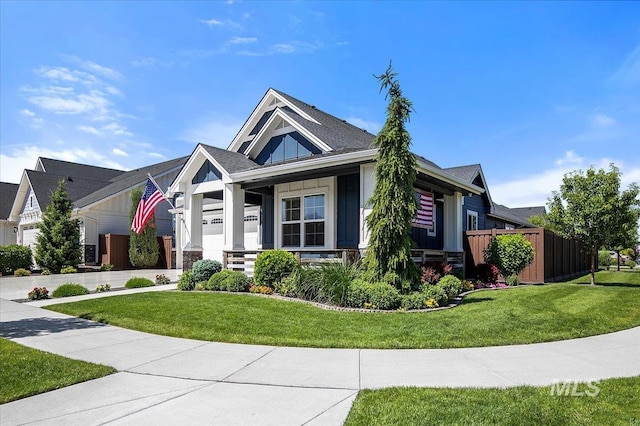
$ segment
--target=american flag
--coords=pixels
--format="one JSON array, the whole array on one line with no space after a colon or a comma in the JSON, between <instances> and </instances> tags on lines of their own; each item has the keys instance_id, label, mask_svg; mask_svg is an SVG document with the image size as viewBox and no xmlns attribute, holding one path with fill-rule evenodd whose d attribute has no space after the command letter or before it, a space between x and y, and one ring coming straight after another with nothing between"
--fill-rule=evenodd
<instances>
[{"instance_id":1,"label":"american flag","mask_svg":"<svg viewBox=\"0 0 640 426\"><path fill-rule=\"evenodd\" d=\"M416 217L413 221L413 226L425 228L433 229L434 225L433 215L434 201L434 197L432 193L416 192L416 199L418 202L418 209Z\"/></svg>"},{"instance_id":2,"label":"american flag","mask_svg":"<svg viewBox=\"0 0 640 426\"><path fill-rule=\"evenodd\" d=\"M152 216L157 205L165 199L163 194L150 179L147 179L145 189L139 203L131 225L131 230L138 234L141 234L145 225Z\"/></svg>"}]
</instances>

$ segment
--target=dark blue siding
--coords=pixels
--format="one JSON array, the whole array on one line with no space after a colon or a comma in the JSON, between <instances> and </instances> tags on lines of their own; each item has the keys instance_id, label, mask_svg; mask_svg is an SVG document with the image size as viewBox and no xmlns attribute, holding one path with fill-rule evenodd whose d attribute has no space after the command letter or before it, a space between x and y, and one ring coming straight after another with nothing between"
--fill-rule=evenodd
<instances>
[{"instance_id":1,"label":"dark blue siding","mask_svg":"<svg viewBox=\"0 0 640 426\"><path fill-rule=\"evenodd\" d=\"M357 248L359 237L359 207L360 203L359 198L360 192L359 183L360 185L359 173L350 175L338 176L337 183L337 248Z\"/></svg>"},{"instance_id":2,"label":"dark blue siding","mask_svg":"<svg viewBox=\"0 0 640 426\"><path fill-rule=\"evenodd\" d=\"M474 195L470 197L465 195L464 202L462 215L463 225L464 230L468 230L467 227L467 211L469 210L474 211L478 213L478 230L489 229L486 228L487 224L487 220L486 213L487 215L486 205L484 201L484 197L480 195Z\"/></svg>"},{"instance_id":3,"label":"dark blue siding","mask_svg":"<svg viewBox=\"0 0 640 426\"><path fill-rule=\"evenodd\" d=\"M261 213L262 239L262 248L266 249L270 249L274 248L274 195L262 195Z\"/></svg>"},{"instance_id":4,"label":"dark blue siding","mask_svg":"<svg viewBox=\"0 0 640 426\"><path fill-rule=\"evenodd\" d=\"M412 230L412 238L416 244L415 243L415 248L420 249L429 249L442 250L444 246L443 245L443 204L439 202L435 202L436 216L436 223L435 221L436 232L436 236L428 236L428 229L413 227Z\"/></svg>"}]
</instances>

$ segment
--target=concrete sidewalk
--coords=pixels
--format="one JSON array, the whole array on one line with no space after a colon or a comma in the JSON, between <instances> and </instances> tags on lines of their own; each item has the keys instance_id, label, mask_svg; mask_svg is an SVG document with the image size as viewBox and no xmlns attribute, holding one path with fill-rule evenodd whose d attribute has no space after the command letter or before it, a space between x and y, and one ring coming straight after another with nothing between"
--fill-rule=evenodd
<instances>
[{"instance_id":1,"label":"concrete sidewalk","mask_svg":"<svg viewBox=\"0 0 640 426\"><path fill-rule=\"evenodd\" d=\"M17 401L0 406L2 425L31 423L62 424L272 424L283 425L320 424L337 425L342 424L359 389L395 386L466 387L506 387L518 385L548 385L555 381L572 380L586 381L617 377L640 375L640 327L606 335L548 343L499 347L434 350L373 350L296 348L207 342L158 336L78 319L24 304L0 300L0 335L25 345L72 358L111 365L120 370L117 374Z\"/></svg>"}]
</instances>

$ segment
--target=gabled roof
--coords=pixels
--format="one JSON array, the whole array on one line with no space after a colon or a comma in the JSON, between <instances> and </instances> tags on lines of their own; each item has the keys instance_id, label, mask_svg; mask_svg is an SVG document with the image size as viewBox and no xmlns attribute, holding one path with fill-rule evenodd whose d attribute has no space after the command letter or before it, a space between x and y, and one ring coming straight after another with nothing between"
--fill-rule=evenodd
<instances>
[{"instance_id":1,"label":"gabled roof","mask_svg":"<svg viewBox=\"0 0 640 426\"><path fill-rule=\"evenodd\" d=\"M476 179L481 170L481 164L470 164L472 165L459 166L455 167L445 168L444 171L466 182L471 183Z\"/></svg>"},{"instance_id":2,"label":"gabled roof","mask_svg":"<svg viewBox=\"0 0 640 426\"><path fill-rule=\"evenodd\" d=\"M12 205L17 193L19 185L11 183L0 182L0 220L5 220L10 216Z\"/></svg>"},{"instance_id":3,"label":"gabled roof","mask_svg":"<svg viewBox=\"0 0 640 426\"><path fill-rule=\"evenodd\" d=\"M100 181L108 181L125 172L121 170L88 165L53 159L39 157L36 169L47 173L55 175L76 177Z\"/></svg>"},{"instance_id":4,"label":"gabled roof","mask_svg":"<svg viewBox=\"0 0 640 426\"><path fill-rule=\"evenodd\" d=\"M538 216L542 216L546 214L546 210L545 206L535 206L531 207L526 207L510 208L510 211L517 216L526 221L528 221L530 217L535 215Z\"/></svg>"},{"instance_id":5,"label":"gabled roof","mask_svg":"<svg viewBox=\"0 0 640 426\"><path fill-rule=\"evenodd\" d=\"M233 173L248 170L258 166L259 165L242 154L224 149L203 144L200 144L228 173Z\"/></svg>"},{"instance_id":6,"label":"gabled roof","mask_svg":"<svg viewBox=\"0 0 640 426\"><path fill-rule=\"evenodd\" d=\"M534 225L524 218L515 213L514 210L506 206L494 203L492 203L492 207L490 215L504 220L511 223L521 226L526 227L533 227Z\"/></svg>"},{"instance_id":7,"label":"gabled roof","mask_svg":"<svg viewBox=\"0 0 640 426\"><path fill-rule=\"evenodd\" d=\"M180 169L186 162L189 157L185 156L179 158L122 173L114 178L112 181L91 193L84 196L74 202L74 208L82 208L95 203L141 184L145 182L148 174L155 177L165 174L173 170Z\"/></svg>"},{"instance_id":8,"label":"gabled roof","mask_svg":"<svg viewBox=\"0 0 640 426\"><path fill-rule=\"evenodd\" d=\"M68 199L72 202L91 194L109 184L109 182L89 179L85 177L80 177L55 174L32 170L25 170L26 175L30 185L35 195L41 210L44 211L50 200L51 195L55 192L61 179L65 181L65 189L68 194Z\"/></svg>"}]
</instances>

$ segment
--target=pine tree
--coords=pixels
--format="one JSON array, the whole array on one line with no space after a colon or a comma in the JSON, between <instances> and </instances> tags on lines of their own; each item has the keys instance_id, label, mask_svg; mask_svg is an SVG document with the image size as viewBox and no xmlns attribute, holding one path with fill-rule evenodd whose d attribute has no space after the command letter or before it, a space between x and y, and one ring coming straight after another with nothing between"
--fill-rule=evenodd
<instances>
[{"instance_id":1,"label":"pine tree","mask_svg":"<svg viewBox=\"0 0 640 426\"><path fill-rule=\"evenodd\" d=\"M157 264L159 256L159 246L157 240L157 232L155 224L155 213L146 224L141 234L130 231L129 258L131 265L139 268L152 267ZM132 207L130 213L130 218L129 223L132 223L140 200L143 192L143 188L134 188L131 193Z\"/></svg>"},{"instance_id":2,"label":"pine tree","mask_svg":"<svg viewBox=\"0 0 640 426\"><path fill-rule=\"evenodd\" d=\"M72 205L65 187L65 181L61 180L55 192L51 195L50 202L43 213L39 228L35 253L35 259L38 266L58 274L64 266L70 266L77 267L81 259L81 251L79 239L79 224L77 219L71 219Z\"/></svg>"},{"instance_id":3,"label":"pine tree","mask_svg":"<svg viewBox=\"0 0 640 426\"><path fill-rule=\"evenodd\" d=\"M372 206L372 212L367 218L367 223L370 230L369 244L365 258L366 267L371 279L378 280L385 279L385 275L392 273L394 284L404 289L418 278L418 269L411 257L413 242L411 238L411 222L415 218L418 208L414 186L416 178L416 159L410 151L411 138L404 124L409 121L412 104L410 100L403 96L402 91L390 64L385 73L379 76L375 76L381 85L380 91L388 90L386 97L389 101L385 125L374 140L374 146L378 148L377 160L375 172L376 182L373 194L369 202Z\"/></svg>"}]
</instances>

